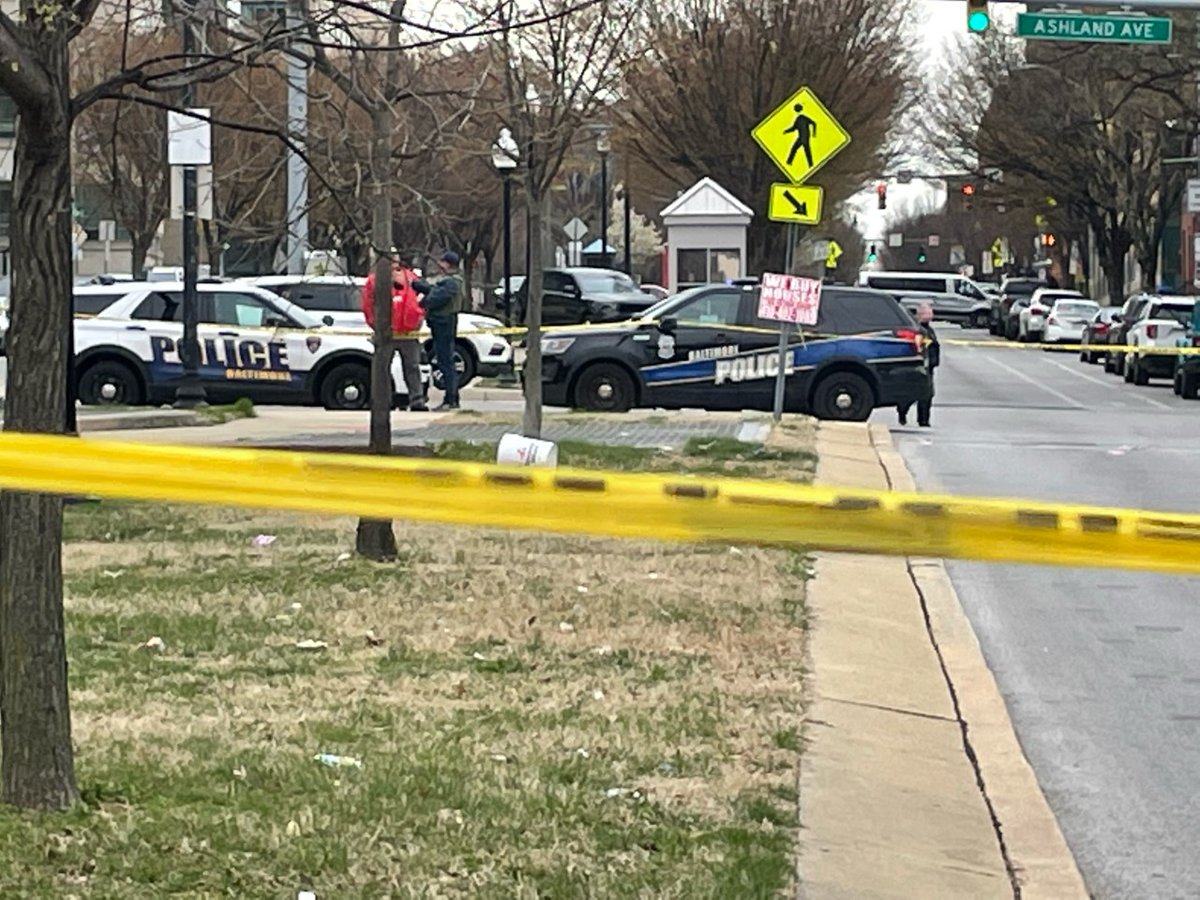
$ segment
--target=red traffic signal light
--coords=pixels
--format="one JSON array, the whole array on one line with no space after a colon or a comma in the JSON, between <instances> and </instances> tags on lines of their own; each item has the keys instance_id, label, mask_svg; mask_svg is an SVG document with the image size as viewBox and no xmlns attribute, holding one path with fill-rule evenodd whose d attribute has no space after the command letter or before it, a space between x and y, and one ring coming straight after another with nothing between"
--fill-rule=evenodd
<instances>
[{"instance_id":1,"label":"red traffic signal light","mask_svg":"<svg viewBox=\"0 0 1200 900\"><path fill-rule=\"evenodd\" d=\"M887 185L884 183L877 184L878 209L885 210L887 205Z\"/></svg>"},{"instance_id":2,"label":"red traffic signal light","mask_svg":"<svg viewBox=\"0 0 1200 900\"><path fill-rule=\"evenodd\" d=\"M975 192L975 186L972 184L964 184L961 189L964 196L969 197L974 196Z\"/></svg>"}]
</instances>

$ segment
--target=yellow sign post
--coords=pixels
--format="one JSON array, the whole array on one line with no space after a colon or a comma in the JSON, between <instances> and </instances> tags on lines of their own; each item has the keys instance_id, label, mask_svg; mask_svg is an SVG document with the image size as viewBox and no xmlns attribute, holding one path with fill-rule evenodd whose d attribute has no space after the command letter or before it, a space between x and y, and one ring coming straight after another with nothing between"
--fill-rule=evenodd
<instances>
[{"instance_id":1,"label":"yellow sign post","mask_svg":"<svg viewBox=\"0 0 1200 900\"><path fill-rule=\"evenodd\" d=\"M851 142L851 136L832 115L809 88L802 87L760 122L751 132L752 137L787 177L795 184L801 184Z\"/></svg>"},{"instance_id":2,"label":"yellow sign post","mask_svg":"<svg viewBox=\"0 0 1200 900\"><path fill-rule=\"evenodd\" d=\"M771 221L811 225L818 225L821 219L823 200L823 188L817 186L776 183L771 186L768 216Z\"/></svg>"}]
</instances>

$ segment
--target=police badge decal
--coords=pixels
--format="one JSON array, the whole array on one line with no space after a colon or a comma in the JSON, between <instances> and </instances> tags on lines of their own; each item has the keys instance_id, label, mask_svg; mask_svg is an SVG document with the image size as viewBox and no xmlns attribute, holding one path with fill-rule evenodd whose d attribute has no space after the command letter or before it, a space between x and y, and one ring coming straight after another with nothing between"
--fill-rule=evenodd
<instances>
[{"instance_id":1,"label":"police badge decal","mask_svg":"<svg viewBox=\"0 0 1200 900\"><path fill-rule=\"evenodd\" d=\"M675 339L673 335L667 334L661 334L657 346L657 354L659 358L666 360L672 359L675 354Z\"/></svg>"}]
</instances>

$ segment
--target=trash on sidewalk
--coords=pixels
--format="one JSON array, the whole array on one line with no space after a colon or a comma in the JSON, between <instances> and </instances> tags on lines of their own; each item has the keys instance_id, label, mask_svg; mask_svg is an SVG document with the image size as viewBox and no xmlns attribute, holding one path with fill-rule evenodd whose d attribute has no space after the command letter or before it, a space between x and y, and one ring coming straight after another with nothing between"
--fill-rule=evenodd
<instances>
[{"instance_id":1,"label":"trash on sidewalk","mask_svg":"<svg viewBox=\"0 0 1200 900\"><path fill-rule=\"evenodd\" d=\"M327 753L321 753L314 756L314 761L331 768L352 768L363 769L363 763L358 758Z\"/></svg>"}]
</instances>

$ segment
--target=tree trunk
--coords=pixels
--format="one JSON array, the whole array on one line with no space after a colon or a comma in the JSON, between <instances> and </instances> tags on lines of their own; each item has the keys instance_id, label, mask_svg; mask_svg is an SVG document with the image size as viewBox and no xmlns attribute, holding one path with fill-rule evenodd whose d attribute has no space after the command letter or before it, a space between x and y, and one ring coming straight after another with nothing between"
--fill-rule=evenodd
<instances>
[{"instance_id":1,"label":"tree trunk","mask_svg":"<svg viewBox=\"0 0 1200 900\"><path fill-rule=\"evenodd\" d=\"M140 233L131 233L131 273L135 281L139 281L145 278L146 260L153 238Z\"/></svg>"},{"instance_id":2,"label":"tree trunk","mask_svg":"<svg viewBox=\"0 0 1200 900\"><path fill-rule=\"evenodd\" d=\"M532 172L526 184L529 223L528 248L529 270L527 274L528 293L525 313L527 330L526 339L526 356L523 374L523 387L525 404L523 422L523 433L526 437L541 438L543 405L542 396L542 359L540 346L541 334L543 279L543 220L542 200L533 185Z\"/></svg>"},{"instance_id":3,"label":"tree trunk","mask_svg":"<svg viewBox=\"0 0 1200 900\"><path fill-rule=\"evenodd\" d=\"M375 252L375 288L372 300L375 320L373 334L375 348L371 368L369 447L370 453L387 456L391 454L391 434L390 415L393 393L391 366L393 352L391 284L392 209L389 176L393 114L388 104L380 103L372 113L373 137L371 151L371 175L375 194L372 231L372 242ZM359 519L356 535L356 550L362 556L377 561L387 561L397 558L397 546L391 520Z\"/></svg>"},{"instance_id":4,"label":"tree trunk","mask_svg":"<svg viewBox=\"0 0 1200 900\"><path fill-rule=\"evenodd\" d=\"M67 809L79 800L74 770L64 628L61 555L63 502L58 496L6 491L0 496L0 778L3 800L19 807L48 810ZM67 49L65 33L42 34L33 48L53 89L36 108L22 108L15 150L14 198L11 219L13 259L11 321L8 337L8 385L4 430L63 434L66 429L68 329L72 327L71 183Z\"/></svg>"}]
</instances>

